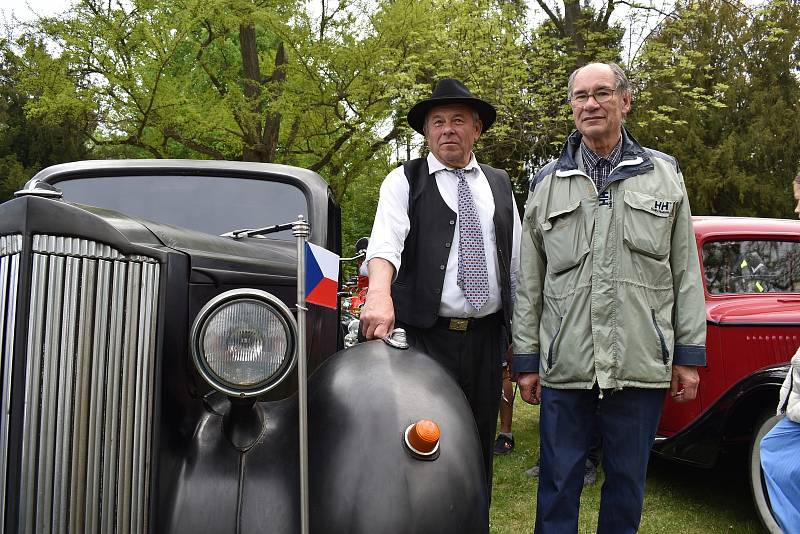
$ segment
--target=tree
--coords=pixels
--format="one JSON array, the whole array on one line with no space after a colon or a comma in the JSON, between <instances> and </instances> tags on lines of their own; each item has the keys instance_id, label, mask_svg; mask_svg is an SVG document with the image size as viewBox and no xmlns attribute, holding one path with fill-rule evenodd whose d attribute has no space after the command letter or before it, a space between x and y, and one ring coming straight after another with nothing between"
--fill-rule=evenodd
<instances>
[{"instance_id":1,"label":"tree","mask_svg":"<svg viewBox=\"0 0 800 534\"><path fill-rule=\"evenodd\" d=\"M797 119L800 105L800 83L798 79L800 60L800 11L796 2L775 0L750 13L722 0L703 0L679 4L674 18L664 24L649 43L636 69L639 75L638 108L632 116L631 126L642 141L677 156L683 168L695 213L724 215L791 216L791 180L800 161L800 132Z\"/></svg>"},{"instance_id":2,"label":"tree","mask_svg":"<svg viewBox=\"0 0 800 534\"><path fill-rule=\"evenodd\" d=\"M0 40L0 126L0 199L7 200L32 176L45 166L85 158L88 151L87 144L88 134L95 126L92 110L86 106L74 106L60 105L65 100L72 101L78 90L73 82L66 74L63 63L49 55L44 44L35 40L23 40L18 44L22 54L17 55L8 40ZM49 102L61 111L57 114L43 114L38 111L43 102ZM26 65L32 60L46 68L34 74L25 72Z\"/></svg>"},{"instance_id":3,"label":"tree","mask_svg":"<svg viewBox=\"0 0 800 534\"><path fill-rule=\"evenodd\" d=\"M535 0L547 17L544 28L550 35L560 41L560 51L568 61L566 66L570 72L576 68L594 61L617 60L621 51L621 41L625 30L616 22L611 19L619 5L628 5L628 3L616 0L603 0L597 8L588 1L572 0L564 0L551 6L544 0ZM639 9L647 9L644 5Z\"/></svg>"},{"instance_id":4,"label":"tree","mask_svg":"<svg viewBox=\"0 0 800 534\"><path fill-rule=\"evenodd\" d=\"M66 17L40 21L41 36L60 44L61 57L84 83L90 97L79 96L95 103L100 126L92 139L96 151L116 150L133 157L202 157L296 164L326 175L339 199L345 194L348 183L403 129L387 121L414 81L414 56L422 41L415 27L422 27L426 14L424 3L407 1L387 4L370 18L360 16L358 4L342 2L329 12L325 6L319 20L307 16L294 1L196 1L137 0L123 5L93 0L80 0ZM50 102L40 106L44 114Z\"/></svg>"},{"instance_id":5,"label":"tree","mask_svg":"<svg viewBox=\"0 0 800 534\"><path fill-rule=\"evenodd\" d=\"M631 6L628 18L665 17L664 10L652 4L634 5L618 0L536 0L544 21L531 27L527 3L520 0L320 0L313 11L294 0L133 0L125 3L79 0L65 16L38 21L38 33L28 32L20 43L48 42L58 53L21 53L14 83L35 97L24 104L26 119L68 118L90 131L92 157L159 157L237 159L291 164L315 170L329 181L352 231L352 240L369 226L348 218L371 218L379 180L393 165L425 148L405 122L405 112L443 76L456 76L498 109L498 122L475 147L480 160L509 170L518 192L525 192L531 173L558 153L565 137L573 128L565 88L570 71L590 61L621 61L623 38L647 30L641 25L623 28L620 6ZM773 0L770 12L747 18L723 0L686 1L632 52L628 68L636 82L638 103L628 123L644 142L677 154L682 162L696 209L716 213L739 208L753 214L776 191L770 180L779 180L780 166L796 167L796 45L797 0ZM772 134L781 143L763 143ZM775 102L772 89L782 88ZM770 118L779 109L780 121Z\"/></svg>"},{"instance_id":6,"label":"tree","mask_svg":"<svg viewBox=\"0 0 800 534\"><path fill-rule=\"evenodd\" d=\"M574 127L566 97L566 80L574 69L592 61L619 61L623 30L611 17L619 3L612 0L596 8L591 3L568 0L550 4L543 0L537 0L536 4L544 13L545 21L528 31L528 14L525 6L517 2L490 2L501 15L494 23L503 39L479 57L485 59L468 71L478 74L478 85L487 85L499 111L498 125L491 130L477 150L481 159L510 171L517 193L526 194L532 173L558 154L565 138ZM476 39L480 47L486 48L485 39ZM484 61L491 56L491 62Z\"/></svg>"}]
</instances>

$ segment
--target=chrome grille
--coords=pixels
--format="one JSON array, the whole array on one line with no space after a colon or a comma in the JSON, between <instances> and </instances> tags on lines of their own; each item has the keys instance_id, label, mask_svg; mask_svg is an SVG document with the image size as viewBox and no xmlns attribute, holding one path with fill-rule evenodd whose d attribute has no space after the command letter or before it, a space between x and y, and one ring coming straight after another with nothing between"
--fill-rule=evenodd
<instances>
[{"instance_id":1,"label":"chrome grille","mask_svg":"<svg viewBox=\"0 0 800 534\"><path fill-rule=\"evenodd\" d=\"M82 239L37 235L33 237L30 311L27 342L19 513L20 532L145 532L148 497L156 317L159 280L159 264L151 258L125 255L106 245Z\"/></svg>"},{"instance_id":2,"label":"chrome grille","mask_svg":"<svg viewBox=\"0 0 800 534\"><path fill-rule=\"evenodd\" d=\"M2 412L0 412L0 531L5 522L6 497L5 490L5 484L7 477L9 438L9 428L11 405L11 379L14 362L13 353L17 295L18 288L20 255L22 248L22 235L17 235L0 236L0 347L2 351L0 383L0 391L2 395Z\"/></svg>"}]
</instances>

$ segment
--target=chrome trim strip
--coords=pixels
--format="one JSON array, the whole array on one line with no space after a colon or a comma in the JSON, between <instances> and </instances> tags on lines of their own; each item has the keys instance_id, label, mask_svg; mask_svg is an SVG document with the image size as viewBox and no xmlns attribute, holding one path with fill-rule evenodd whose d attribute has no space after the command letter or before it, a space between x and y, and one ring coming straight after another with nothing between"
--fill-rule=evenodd
<instances>
[{"instance_id":1,"label":"chrome trim strip","mask_svg":"<svg viewBox=\"0 0 800 534\"><path fill-rule=\"evenodd\" d=\"M44 345L40 400L39 441L37 485L36 531L41 532L49 528L52 513L53 495L53 468L55 453L55 438L54 427L59 426L56 417L56 406L58 387L58 350L60 343L60 333L64 272L65 262L63 257L52 257L49 264L46 306L46 317L44 327Z\"/></svg>"},{"instance_id":2,"label":"chrome trim strip","mask_svg":"<svg viewBox=\"0 0 800 534\"><path fill-rule=\"evenodd\" d=\"M155 400L155 390L153 386L155 379L157 335L157 319L160 289L160 265L154 262L144 266L149 275L150 281L146 288L148 319L146 323L148 334L143 337L147 342L147 347L145 352L147 373L142 384L143 397L142 401L144 417L142 437L143 443L143 457L140 465L141 478L138 486L140 494L138 510L138 515L141 519L141 532L149 532L149 521L148 506L150 494L150 482L154 419L153 415Z\"/></svg>"},{"instance_id":3,"label":"chrome trim strip","mask_svg":"<svg viewBox=\"0 0 800 534\"><path fill-rule=\"evenodd\" d=\"M79 357L76 367L75 383L77 387L75 394L74 423L72 439L71 492L69 532L85 532L84 524L86 500L87 476L90 418L90 399L92 368L92 359L82 355L91 354L93 329L95 319L94 310L96 292L85 290L81 292L78 316L79 322L77 340L77 353ZM81 259L81 288L97 288L98 272L98 262L94 260Z\"/></svg>"},{"instance_id":4,"label":"chrome trim strip","mask_svg":"<svg viewBox=\"0 0 800 534\"><path fill-rule=\"evenodd\" d=\"M144 476L144 467L147 457L144 452L148 430L148 406L151 363L153 359L149 349L152 333L151 326L153 294L151 265L143 265L140 278L142 282L139 297L140 305L138 323L140 327L136 341L137 352L135 365L136 373L136 387L135 410L133 425L133 435L134 439L132 458L133 471L132 475L131 520L130 526L132 532L141 532L143 526L141 520L144 516L143 504L144 486L147 480Z\"/></svg>"},{"instance_id":5,"label":"chrome trim strip","mask_svg":"<svg viewBox=\"0 0 800 534\"><path fill-rule=\"evenodd\" d=\"M74 422L74 407L73 392L76 337L80 288L79 283L81 259L68 256L66 263L61 333L60 356L58 379L59 389L57 407L57 418L53 505L54 507L52 524L53 532L67 534L68 530L67 518L69 509L71 464L72 460L70 448Z\"/></svg>"},{"instance_id":6,"label":"chrome trim strip","mask_svg":"<svg viewBox=\"0 0 800 534\"><path fill-rule=\"evenodd\" d=\"M125 297L127 305L124 333L122 378L121 383L121 400L119 418L119 437L118 484L116 484L117 512L116 532L121 532L130 525L131 486L133 454L133 424L135 417L135 390L137 355L137 345L136 340L138 333L139 303L138 299L140 288L141 264L128 264L128 273Z\"/></svg>"},{"instance_id":7,"label":"chrome trim strip","mask_svg":"<svg viewBox=\"0 0 800 534\"><path fill-rule=\"evenodd\" d=\"M103 468L100 464L103 429L103 403L106 374L109 321L109 286L111 279L111 262L99 260L96 286L94 319L93 328L94 332L92 351L93 360L90 364L91 372L89 399L89 427L87 453L87 463L84 519L86 532L97 532L100 521L99 513L100 505L100 479Z\"/></svg>"},{"instance_id":8,"label":"chrome trim strip","mask_svg":"<svg viewBox=\"0 0 800 534\"><path fill-rule=\"evenodd\" d=\"M108 437L104 442L102 474L102 486L101 505L99 508L100 532L112 532L114 528L115 497L117 482L118 452L117 442L119 435L120 358L112 356L123 354L123 335L125 319L124 315L125 305L124 297L126 268L122 262L113 262L113 282L111 290L109 308L112 312L109 333L109 341L108 352L102 352L106 360L108 377L105 389L105 413L104 435Z\"/></svg>"},{"instance_id":9,"label":"chrome trim strip","mask_svg":"<svg viewBox=\"0 0 800 534\"><path fill-rule=\"evenodd\" d=\"M24 412L23 419L23 436L21 468L19 519L20 532L32 533L34 529L34 511L36 499L36 462L38 451L38 436L40 373L43 345L43 329L46 289L45 281L47 274L48 257L34 253L32 275L30 316L28 330Z\"/></svg>"},{"instance_id":10,"label":"chrome trim strip","mask_svg":"<svg viewBox=\"0 0 800 534\"><path fill-rule=\"evenodd\" d=\"M14 349L16 318L16 305L18 289L19 269L19 251L21 247L22 240L21 236L3 236L0 240L0 254L9 253L0 259L0 288L2 292L0 296L0 318L4 319L0 333L0 345L2 349L2 375L0 385L2 392L2 405L0 405L0 428L2 432L0 436L0 527L5 524L6 496L6 483L8 459L10 415L11 408L12 374L14 359ZM8 246L11 241L13 246Z\"/></svg>"},{"instance_id":11,"label":"chrome trim strip","mask_svg":"<svg viewBox=\"0 0 800 534\"><path fill-rule=\"evenodd\" d=\"M2 394L2 403L0 407L0 442L0 526L4 525L6 496L5 491L7 471L7 463L9 432L8 427L10 420L10 401L11 379L10 373L13 368L13 353L6 348L5 342L6 336L5 328L0 328L0 347L4 348L0 358L0 364L2 364L2 375L0 375L0 390ZM6 318L6 321L15 319L13 315L6 315L6 300L11 289L12 281L8 279L9 273L9 264L12 258L2 257L0 261L0 317ZM13 329L8 333L13 336Z\"/></svg>"}]
</instances>

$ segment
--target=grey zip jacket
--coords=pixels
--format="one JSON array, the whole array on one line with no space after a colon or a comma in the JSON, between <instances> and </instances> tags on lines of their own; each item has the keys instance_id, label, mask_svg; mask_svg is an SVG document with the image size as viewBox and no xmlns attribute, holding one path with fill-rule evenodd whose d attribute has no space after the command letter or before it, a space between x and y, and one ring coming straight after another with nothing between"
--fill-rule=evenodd
<instances>
[{"instance_id":1,"label":"grey zip jacket","mask_svg":"<svg viewBox=\"0 0 800 534\"><path fill-rule=\"evenodd\" d=\"M542 386L565 389L590 389L596 384L602 389L617 389L625 387L665 388L670 386L672 365L705 365L705 308L700 270L688 199L681 171L673 157L641 146L623 127L622 161L612 171L600 192L584 170L580 154L581 134L576 131L568 138L559 159L546 165L532 180L524 215L513 329L514 357L511 370L522 372L540 372Z\"/></svg>"}]
</instances>

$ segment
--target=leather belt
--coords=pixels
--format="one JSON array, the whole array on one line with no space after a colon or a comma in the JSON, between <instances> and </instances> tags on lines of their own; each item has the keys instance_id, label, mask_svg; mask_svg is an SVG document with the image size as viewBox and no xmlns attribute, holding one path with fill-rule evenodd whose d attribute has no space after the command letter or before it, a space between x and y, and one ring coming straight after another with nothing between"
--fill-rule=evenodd
<instances>
[{"instance_id":1,"label":"leather belt","mask_svg":"<svg viewBox=\"0 0 800 534\"><path fill-rule=\"evenodd\" d=\"M440 328L444 328L453 331L457 331L461 332L472 331L485 326L496 323L501 317L502 312L499 311L484 317L476 318L464 318L438 317L435 326Z\"/></svg>"}]
</instances>

